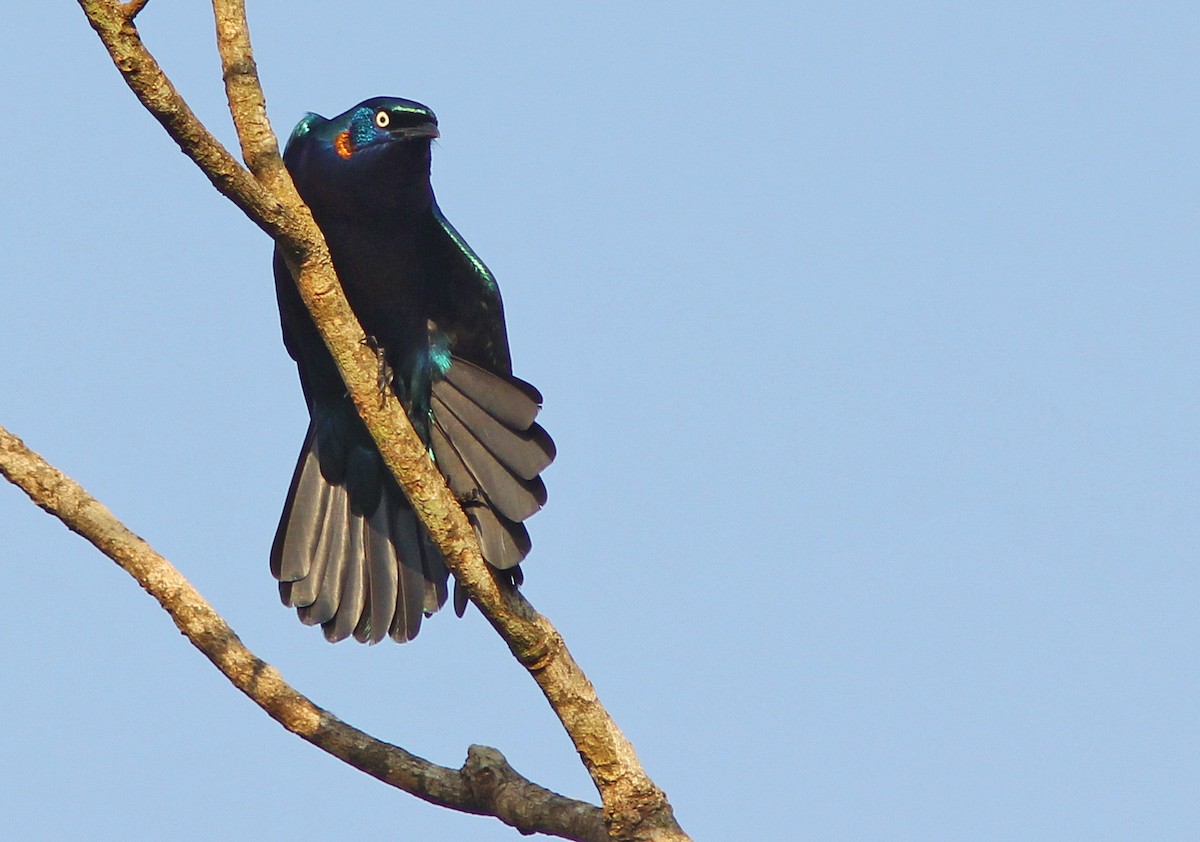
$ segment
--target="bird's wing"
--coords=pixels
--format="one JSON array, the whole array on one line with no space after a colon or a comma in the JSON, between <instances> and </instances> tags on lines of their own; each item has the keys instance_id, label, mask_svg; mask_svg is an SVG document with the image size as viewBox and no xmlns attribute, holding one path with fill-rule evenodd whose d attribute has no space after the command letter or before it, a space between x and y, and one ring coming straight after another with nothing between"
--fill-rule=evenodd
<instances>
[{"instance_id":1,"label":"bird's wing","mask_svg":"<svg viewBox=\"0 0 1200 842\"><path fill-rule=\"evenodd\" d=\"M451 353L497 373L510 374L512 369L501 298L496 281L491 272L435 205L432 218L434 223L430 237L430 248L437 274L430 316L447 339Z\"/></svg>"}]
</instances>

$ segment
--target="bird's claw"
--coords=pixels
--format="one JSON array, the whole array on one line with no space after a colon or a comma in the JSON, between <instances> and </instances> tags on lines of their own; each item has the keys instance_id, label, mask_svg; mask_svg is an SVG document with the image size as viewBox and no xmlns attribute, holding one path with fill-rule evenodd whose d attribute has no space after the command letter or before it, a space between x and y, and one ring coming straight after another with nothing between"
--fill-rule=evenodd
<instances>
[{"instance_id":1,"label":"bird's claw","mask_svg":"<svg viewBox=\"0 0 1200 842\"><path fill-rule=\"evenodd\" d=\"M393 387L394 373L386 358L386 350L373 335L368 335L359 341L375 354L377 367L376 384L380 394L380 409L384 406L389 395L394 395Z\"/></svg>"}]
</instances>

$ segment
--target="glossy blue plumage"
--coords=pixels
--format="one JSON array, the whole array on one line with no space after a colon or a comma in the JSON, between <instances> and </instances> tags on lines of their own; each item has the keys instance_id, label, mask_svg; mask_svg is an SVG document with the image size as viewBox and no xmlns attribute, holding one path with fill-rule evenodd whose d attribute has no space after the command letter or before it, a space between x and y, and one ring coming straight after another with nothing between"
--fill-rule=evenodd
<instances>
[{"instance_id":1,"label":"glossy blue plumage","mask_svg":"<svg viewBox=\"0 0 1200 842\"><path fill-rule=\"evenodd\" d=\"M431 140L438 136L436 116L424 105L403 99L375 97L330 120L310 113L300 121L287 143L283 160L323 232L346 296L391 378L391 385L475 526L487 561L520 580L518 565L530 548L522 522L545 502L545 488L537 474L553 459L553 442L533 420L542 399L534 388L512 376L501 298L492 274L440 212L429 179ZM446 597L446 570L373 445L277 251L274 270L285 344L296 363L312 420L272 551L272 565L285 603L296 606L303 621L322 624L329 639L409 639L418 631L421 615L437 610Z\"/></svg>"}]
</instances>

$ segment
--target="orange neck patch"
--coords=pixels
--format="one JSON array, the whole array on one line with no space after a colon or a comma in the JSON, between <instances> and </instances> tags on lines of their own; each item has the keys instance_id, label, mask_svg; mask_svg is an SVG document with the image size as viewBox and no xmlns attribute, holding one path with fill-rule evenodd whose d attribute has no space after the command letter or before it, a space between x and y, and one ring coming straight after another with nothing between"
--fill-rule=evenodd
<instances>
[{"instance_id":1,"label":"orange neck patch","mask_svg":"<svg viewBox=\"0 0 1200 842\"><path fill-rule=\"evenodd\" d=\"M350 137L349 130L342 132L335 136L333 143L334 148L338 155L344 159L348 159L353 154L354 150Z\"/></svg>"}]
</instances>

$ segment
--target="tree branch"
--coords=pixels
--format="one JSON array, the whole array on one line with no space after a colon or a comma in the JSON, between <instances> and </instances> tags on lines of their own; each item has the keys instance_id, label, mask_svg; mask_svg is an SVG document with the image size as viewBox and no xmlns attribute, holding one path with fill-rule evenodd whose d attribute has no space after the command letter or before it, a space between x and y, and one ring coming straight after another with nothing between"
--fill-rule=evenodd
<instances>
[{"instance_id":1,"label":"tree branch","mask_svg":"<svg viewBox=\"0 0 1200 842\"><path fill-rule=\"evenodd\" d=\"M600 793L610 836L622 840L686 840L663 793L645 773L631 744L600 703L592 684L572 657L554 626L513 589L501 587L480 553L473 530L397 401L378 401L375 356L360 341L364 334L340 289L324 239L286 173L265 113L265 103L252 56L243 0L212 0L229 104L244 155L254 175L239 166L195 118L142 43L135 27L116 0L78 0L132 90L215 185L279 243L304 301L333 356L357 408L385 460L442 553L454 576L538 684L573 742Z\"/></svg>"},{"instance_id":2,"label":"tree branch","mask_svg":"<svg viewBox=\"0 0 1200 842\"><path fill-rule=\"evenodd\" d=\"M255 656L214 609L174 567L75 482L48 463L0 425L0 473L24 491L34 503L57 518L128 572L170 615L178 628L234 685L286 729L336 757L383 782L435 804L470 813L493 816L524 833L540 832L582 842L602 842L608 839L600 808L553 793L519 775L496 749L473 745L461 770L439 766L344 723L291 687L274 667Z\"/></svg>"},{"instance_id":3,"label":"tree branch","mask_svg":"<svg viewBox=\"0 0 1200 842\"><path fill-rule=\"evenodd\" d=\"M218 50L221 57L227 98L245 161L251 173L275 195L284 195L290 201L293 196L299 202L278 150L277 141L266 114L265 97L258 78L247 25L244 0L213 0Z\"/></svg>"},{"instance_id":4,"label":"tree branch","mask_svg":"<svg viewBox=\"0 0 1200 842\"><path fill-rule=\"evenodd\" d=\"M130 14L115 0L78 0L81 6L120 71L141 102L180 147L200 168L218 190L237 205L253 221L274 237L284 216L278 201L262 188L199 121L143 44Z\"/></svg>"}]
</instances>

